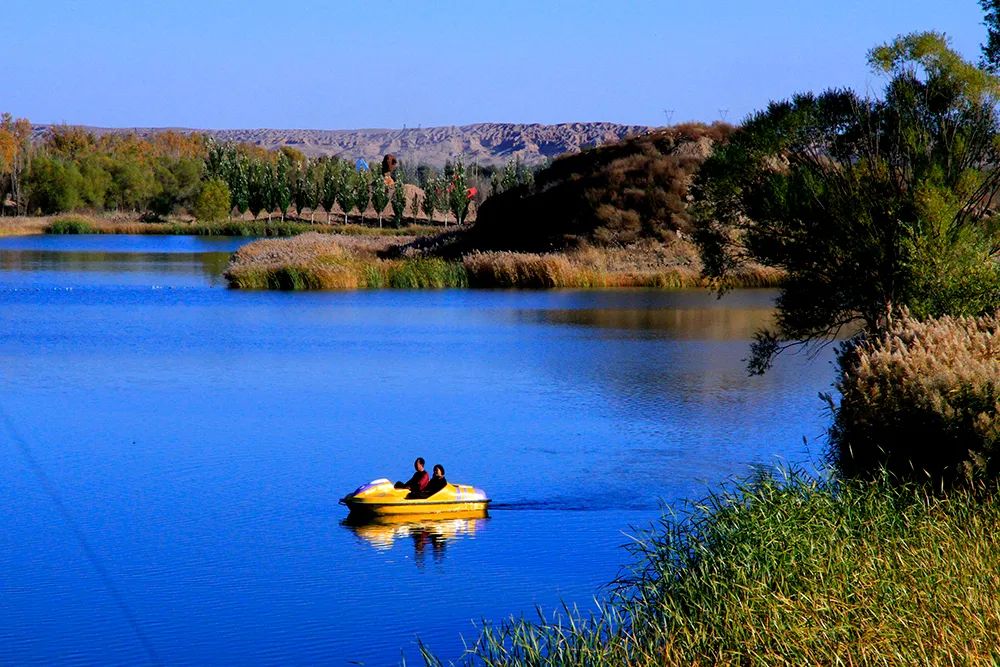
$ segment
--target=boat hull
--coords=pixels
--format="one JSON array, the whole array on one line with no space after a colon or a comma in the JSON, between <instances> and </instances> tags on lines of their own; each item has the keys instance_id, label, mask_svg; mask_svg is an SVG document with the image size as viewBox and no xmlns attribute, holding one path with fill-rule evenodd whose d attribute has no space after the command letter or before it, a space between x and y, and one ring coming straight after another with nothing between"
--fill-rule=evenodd
<instances>
[{"instance_id":1,"label":"boat hull","mask_svg":"<svg viewBox=\"0 0 1000 667\"><path fill-rule=\"evenodd\" d=\"M415 500L381 503L375 502L355 501L346 498L344 502L352 514L367 515L375 517L390 517L452 515L476 515L485 516L488 508L489 500L465 502L455 501L442 501L438 502Z\"/></svg>"},{"instance_id":2,"label":"boat hull","mask_svg":"<svg viewBox=\"0 0 1000 667\"><path fill-rule=\"evenodd\" d=\"M468 485L456 484L449 484L443 489L429 498L408 498L409 489L396 489L389 480L380 479L358 488L355 492L344 497L340 502L349 508L351 515L361 517L398 517L476 515L485 517L490 501L483 491Z\"/></svg>"}]
</instances>

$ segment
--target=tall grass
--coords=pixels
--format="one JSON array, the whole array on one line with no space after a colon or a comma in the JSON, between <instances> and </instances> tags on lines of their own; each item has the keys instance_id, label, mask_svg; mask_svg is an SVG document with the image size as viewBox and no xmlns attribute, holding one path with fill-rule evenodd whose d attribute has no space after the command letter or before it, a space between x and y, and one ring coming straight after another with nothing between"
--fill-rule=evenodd
<instances>
[{"instance_id":1,"label":"tall grass","mask_svg":"<svg viewBox=\"0 0 1000 667\"><path fill-rule=\"evenodd\" d=\"M307 234L289 239L257 241L241 248L234 254L224 275L231 287L249 289L370 289L391 288L406 289L466 287L468 283L466 273L461 264L437 258L411 257L384 259L377 256L393 243L388 238L354 237Z\"/></svg>"},{"instance_id":2,"label":"tall grass","mask_svg":"<svg viewBox=\"0 0 1000 667\"><path fill-rule=\"evenodd\" d=\"M45 227L45 232L49 234L91 234L95 233L95 227L92 221L86 217L74 215L68 215L55 218Z\"/></svg>"},{"instance_id":3,"label":"tall grass","mask_svg":"<svg viewBox=\"0 0 1000 667\"><path fill-rule=\"evenodd\" d=\"M451 252L451 245L439 237L412 238L408 243L403 239L369 237L349 243L344 235L307 234L278 241L263 240L247 245L236 253L226 275L233 288L324 289L455 287L512 288L579 288L588 289L641 287L646 288L675 289L706 286L695 258L690 256L687 247L669 247L653 243L611 249L585 247L562 253L473 252L462 256L462 252ZM748 272L742 279L744 286L772 286L780 281L780 273L761 268L756 274Z\"/></svg>"},{"instance_id":4,"label":"tall grass","mask_svg":"<svg viewBox=\"0 0 1000 667\"><path fill-rule=\"evenodd\" d=\"M697 266L634 266L621 261L606 250L591 248L584 251L560 253L476 252L464 256L463 264L469 275L469 284L475 287L515 288L639 288L682 289L708 286ZM780 272L764 267L747 270L738 276L734 276L729 287L772 287L780 284L783 276Z\"/></svg>"},{"instance_id":5,"label":"tall grass","mask_svg":"<svg viewBox=\"0 0 1000 667\"><path fill-rule=\"evenodd\" d=\"M228 268L225 275L231 287L245 289L312 290L341 290L394 288L399 289L430 289L459 288L468 286L465 272L460 264L438 259L356 260L329 259L305 266L285 266L265 268Z\"/></svg>"},{"instance_id":6,"label":"tall grass","mask_svg":"<svg viewBox=\"0 0 1000 667\"><path fill-rule=\"evenodd\" d=\"M842 396L831 432L835 462L844 474L870 476L884 468L902 479L932 481L935 485L965 483L978 478L996 479L1000 474L1000 313L990 317L947 317L922 322L907 316L899 318L883 336L846 348L840 355L837 387Z\"/></svg>"},{"instance_id":7,"label":"tall grass","mask_svg":"<svg viewBox=\"0 0 1000 667\"><path fill-rule=\"evenodd\" d=\"M482 665L869 665L997 664L1000 654L1000 501L995 489L974 499L967 491L929 498L916 487L894 485L888 479L834 483L791 472L779 479L762 474L725 493L712 496L636 538L630 549L635 562L613 586L608 601L588 617L571 610L534 621L514 619L484 627L459 663ZM429 648L424 648L426 664L440 664Z\"/></svg>"}]
</instances>

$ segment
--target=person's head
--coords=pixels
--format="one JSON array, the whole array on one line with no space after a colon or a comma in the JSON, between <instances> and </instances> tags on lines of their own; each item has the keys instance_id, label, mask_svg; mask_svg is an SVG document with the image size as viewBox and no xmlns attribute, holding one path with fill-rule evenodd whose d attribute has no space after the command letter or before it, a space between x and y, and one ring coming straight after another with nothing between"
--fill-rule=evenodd
<instances>
[{"instance_id":1,"label":"person's head","mask_svg":"<svg viewBox=\"0 0 1000 667\"><path fill-rule=\"evenodd\" d=\"M436 464L433 468L434 478L444 478L445 474L445 471L442 465Z\"/></svg>"},{"instance_id":2,"label":"person's head","mask_svg":"<svg viewBox=\"0 0 1000 667\"><path fill-rule=\"evenodd\" d=\"M414 466L415 470L419 472L424 470L425 465L425 461L423 457L418 457L414 462Z\"/></svg>"}]
</instances>

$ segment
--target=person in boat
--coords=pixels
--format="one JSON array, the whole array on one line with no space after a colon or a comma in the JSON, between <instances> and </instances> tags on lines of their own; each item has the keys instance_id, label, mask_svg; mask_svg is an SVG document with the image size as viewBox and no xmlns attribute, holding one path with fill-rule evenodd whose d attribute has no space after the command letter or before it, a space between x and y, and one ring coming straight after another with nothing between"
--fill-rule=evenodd
<instances>
[{"instance_id":1,"label":"person in boat","mask_svg":"<svg viewBox=\"0 0 1000 667\"><path fill-rule=\"evenodd\" d=\"M412 491L405 497L408 499L424 499L429 498L446 487L448 483L445 477L445 471L442 465L436 464L433 468L433 476L422 491Z\"/></svg>"},{"instance_id":2,"label":"person in boat","mask_svg":"<svg viewBox=\"0 0 1000 667\"><path fill-rule=\"evenodd\" d=\"M422 457L418 457L414 462L414 466L415 472L407 482L396 481L395 486L396 489L407 489L412 493L421 493L425 491L430 481L428 474L425 470L425 461Z\"/></svg>"}]
</instances>

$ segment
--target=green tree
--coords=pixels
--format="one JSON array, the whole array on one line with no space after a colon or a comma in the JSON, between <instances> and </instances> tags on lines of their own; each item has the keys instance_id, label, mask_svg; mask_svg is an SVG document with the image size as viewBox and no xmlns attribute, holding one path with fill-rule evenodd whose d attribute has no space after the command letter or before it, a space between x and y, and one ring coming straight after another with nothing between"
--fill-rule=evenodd
<instances>
[{"instance_id":1,"label":"green tree","mask_svg":"<svg viewBox=\"0 0 1000 667\"><path fill-rule=\"evenodd\" d=\"M96 155L91 155L83 158L79 164L82 180L81 197L84 206L99 210L105 208L107 196L112 184L112 177L105 167L106 158Z\"/></svg>"},{"instance_id":2,"label":"green tree","mask_svg":"<svg viewBox=\"0 0 1000 667\"><path fill-rule=\"evenodd\" d=\"M230 192L233 205L241 216L249 209L250 191L250 162L247 156L233 150L230 157L228 177L226 179Z\"/></svg>"},{"instance_id":3,"label":"green tree","mask_svg":"<svg viewBox=\"0 0 1000 667\"><path fill-rule=\"evenodd\" d=\"M435 211L439 209L440 205L440 186L437 177L432 174L429 176L424 189L424 194L421 204L421 209L428 217L429 222L433 224Z\"/></svg>"},{"instance_id":4,"label":"green tree","mask_svg":"<svg viewBox=\"0 0 1000 667\"><path fill-rule=\"evenodd\" d=\"M308 161L297 165L295 172L292 196L296 214L300 218L304 209L309 208L314 211L316 206L315 196L316 192L314 188L314 173L315 167L313 161Z\"/></svg>"},{"instance_id":5,"label":"green tree","mask_svg":"<svg viewBox=\"0 0 1000 667\"><path fill-rule=\"evenodd\" d=\"M987 27L987 41L982 46L982 58L981 62L984 68L994 73L1000 70L1000 0L980 0L979 4L985 13L983 24Z\"/></svg>"},{"instance_id":6,"label":"green tree","mask_svg":"<svg viewBox=\"0 0 1000 667\"><path fill-rule=\"evenodd\" d=\"M203 221L216 221L228 216L231 210L231 201L229 189L225 181L221 178L213 178L204 183L194 205L194 214L197 219Z\"/></svg>"},{"instance_id":7,"label":"green tree","mask_svg":"<svg viewBox=\"0 0 1000 667\"><path fill-rule=\"evenodd\" d=\"M81 205L82 177L74 162L44 155L39 155L32 160L24 183L28 196L28 212L40 211L43 215L74 210Z\"/></svg>"},{"instance_id":8,"label":"green tree","mask_svg":"<svg viewBox=\"0 0 1000 667\"><path fill-rule=\"evenodd\" d=\"M401 173L397 170L394 187L392 193L391 200L394 224L398 227L402 224L405 213L407 202L405 184Z\"/></svg>"},{"instance_id":9,"label":"green tree","mask_svg":"<svg viewBox=\"0 0 1000 667\"><path fill-rule=\"evenodd\" d=\"M269 198L270 178L270 169L268 164L261 159L257 158L251 160L248 165L248 209L256 220L261 212L267 207Z\"/></svg>"},{"instance_id":10,"label":"green tree","mask_svg":"<svg viewBox=\"0 0 1000 667\"><path fill-rule=\"evenodd\" d=\"M354 207L354 192L356 176L355 170L351 168L349 164L341 162L340 167L335 174L334 191L337 205L339 205L344 215L344 224L347 224L349 211Z\"/></svg>"},{"instance_id":11,"label":"green tree","mask_svg":"<svg viewBox=\"0 0 1000 667\"><path fill-rule=\"evenodd\" d=\"M782 348L827 342L840 332L858 326L870 333L884 331L905 308L922 317L983 312L1000 304L997 258L1000 242L996 220L987 216L989 203L1000 188L998 125L995 111L1000 81L952 52L942 34L923 33L904 36L869 52L872 67L889 77L882 99L862 99L847 89L795 96L791 101L771 103L767 110L753 115L702 167L696 184L703 227L698 235L707 275L720 281L754 262L783 269L788 275L778 298L775 327L757 333L749 365L751 372L763 372Z\"/></svg>"},{"instance_id":12,"label":"green tree","mask_svg":"<svg viewBox=\"0 0 1000 667\"><path fill-rule=\"evenodd\" d=\"M320 194L320 205L326 210L327 216L327 222L329 225L334 206L338 203L338 197L342 185L341 170L341 165L339 160L332 158L321 163L322 180Z\"/></svg>"},{"instance_id":13,"label":"green tree","mask_svg":"<svg viewBox=\"0 0 1000 667\"><path fill-rule=\"evenodd\" d=\"M292 160L287 152L280 150L274 167L272 184L273 192L273 205L281 214L281 220L284 221L288 210L292 202L292 186L291 181L294 177L293 173L294 167Z\"/></svg>"},{"instance_id":14,"label":"green tree","mask_svg":"<svg viewBox=\"0 0 1000 667\"><path fill-rule=\"evenodd\" d=\"M133 211L146 210L150 201L159 193L159 187L152 169L148 164L136 158L128 156L123 156L118 159L111 161L109 170L112 177L110 195L115 207L119 209L125 209Z\"/></svg>"},{"instance_id":15,"label":"green tree","mask_svg":"<svg viewBox=\"0 0 1000 667\"><path fill-rule=\"evenodd\" d=\"M462 161L458 160L453 166L452 173L447 188L447 202L448 208L455 218L458 225L462 225L468 213L471 201L474 194L468 185L465 167Z\"/></svg>"},{"instance_id":16,"label":"green tree","mask_svg":"<svg viewBox=\"0 0 1000 667\"><path fill-rule=\"evenodd\" d=\"M372 175L369 169L362 169L355 171L352 177L352 205L358 212L359 216L363 222L364 215L371 199L372 181Z\"/></svg>"},{"instance_id":17,"label":"green tree","mask_svg":"<svg viewBox=\"0 0 1000 667\"><path fill-rule=\"evenodd\" d=\"M389 188L385 181L384 176L372 172L371 181L371 201L377 215L379 228L382 228L382 220L384 211L390 200Z\"/></svg>"}]
</instances>

